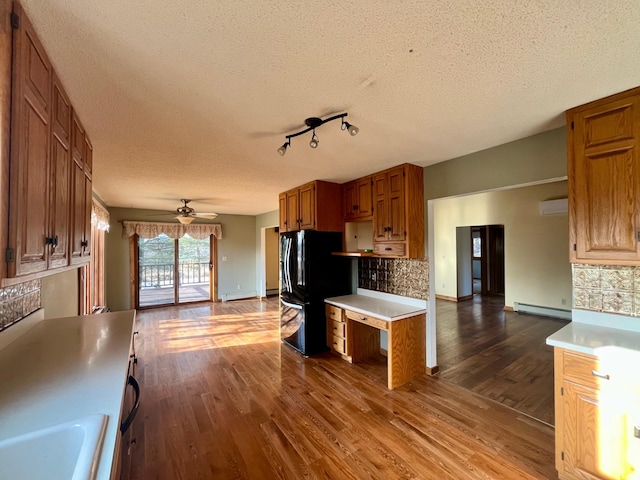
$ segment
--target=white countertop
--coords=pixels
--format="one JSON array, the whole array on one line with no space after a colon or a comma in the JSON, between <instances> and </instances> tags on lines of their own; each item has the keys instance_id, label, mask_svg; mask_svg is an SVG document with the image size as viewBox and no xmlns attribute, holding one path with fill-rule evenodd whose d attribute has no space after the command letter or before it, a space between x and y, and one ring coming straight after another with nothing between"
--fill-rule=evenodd
<instances>
[{"instance_id":1,"label":"white countertop","mask_svg":"<svg viewBox=\"0 0 640 480\"><path fill-rule=\"evenodd\" d=\"M591 312L573 309L573 321L547 338L546 343L555 347L559 347L592 355L598 355L599 350L613 347L633 352L640 352L640 318L634 318L617 315Z\"/></svg>"},{"instance_id":2,"label":"white countertop","mask_svg":"<svg viewBox=\"0 0 640 480\"><path fill-rule=\"evenodd\" d=\"M383 320L390 321L398 320L426 313L426 301L386 294L380 294L367 290L359 289L357 294L326 298L325 302L332 305L366 315L370 315Z\"/></svg>"},{"instance_id":3,"label":"white countertop","mask_svg":"<svg viewBox=\"0 0 640 480\"><path fill-rule=\"evenodd\" d=\"M136 311L125 311L86 316L42 320L19 337L0 350L0 440L94 414L103 414L108 416L106 431L96 478L102 480L110 478L115 445L119 429L119 419L128 367L130 344Z\"/></svg>"}]
</instances>

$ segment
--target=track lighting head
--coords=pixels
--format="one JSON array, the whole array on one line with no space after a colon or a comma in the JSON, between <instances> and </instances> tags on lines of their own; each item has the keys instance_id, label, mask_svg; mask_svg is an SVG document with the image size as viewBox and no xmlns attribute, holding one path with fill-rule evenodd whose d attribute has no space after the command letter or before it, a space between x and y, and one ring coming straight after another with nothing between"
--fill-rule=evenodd
<instances>
[{"instance_id":1,"label":"track lighting head","mask_svg":"<svg viewBox=\"0 0 640 480\"><path fill-rule=\"evenodd\" d=\"M286 142L277 150L280 155L284 156L288 147L290 146L290 140L288 137L287 142Z\"/></svg>"},{"instance_id":2,"label":"track lighting head","mask_svg":"<svg viewBox=\"0 0 640 480\"><path fill-rule=\"evenodd\" d=\"M311 148L317 148L319 144L319 140L316 135L315 132L315 128L313 132L312 138L309 144Z\"/></svg>"},{"instance_id":3,"label":"track lighting head","mask_svg":"<svg viewBox=\"0 0 640 480\"><path fill-rule=\"evenodd\" d=\"M358 134L359 130L359 128L346 122L347 121L342 120L341 130L347 130L351 136L354 136Z\"/></svg>"},{"instance_id":4,"label":"track lighting head","mask_svg":"<svg viewBox=\"0 0 640 480\"><path fill-rule=\"evenodd\" d=\"M291 144L291 138L304 134L310 131L313 131L312 138L309 144L311 148L317 148L319 144L319 140L315 133L315 129L323 124L340 118L342 122L341 127L342 130L347 130L351 136L355 136L359 132L359 128L344 121L344 118L349 114L343 113L324 119L316 117L310 117L305 120L305 124L308 128L296 133L288 135L285 137L287 141L277 150L280 155L284 155L287 149Z\"/></svg>"}]
</instances>

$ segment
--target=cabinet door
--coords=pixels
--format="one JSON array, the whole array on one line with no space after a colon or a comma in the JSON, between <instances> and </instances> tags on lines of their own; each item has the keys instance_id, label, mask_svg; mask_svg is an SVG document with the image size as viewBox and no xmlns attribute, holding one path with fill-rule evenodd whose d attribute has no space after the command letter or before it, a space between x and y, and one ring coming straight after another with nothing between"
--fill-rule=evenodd
<instances>
[{"instance_id":1,"label":"cabinet door","mask_svg":"<svg viewBox=\"0 0 640 480\"><path fill-rule=\"evenodd\" d=\"M282 192L279 196L279 228L281 232L287 232L287 194Z\"/></svg>"},{"instance_id":2,"label":"cabinet door","mask_svg":"<svg viewBox=\"0 0 640 480\"><path fill-rule=\"evenodd\" d=\"M370 176L368 176L357 180L357 212L356 214L358 218L369 217L373 214L372 189L372 180Z\"/></svg>"},{"instance_id":3,"label":"cabinet door","mask_svg":"<svg viewBox=\"0 0 640 480\"><path fill-rule=\"evenodd\" d=\"M70 148L71 136L71 106L68 98L57 76L53 73L52 108L51 165L50 225L51 236L54 240L49 253L49 268L65 267L69 262L69 241L71 198L71 173L72 175Z\"/></svg>"},{"instance_id":4,"label":"cabinet door","mask_svg":"<svg viewBox=\"0 0 640 480\"><path fill-rule=\"evenodd\" d=\"M315 185L312 183L299 187L299 211L300 215L299 217L300 221L299 228L300 230L307 229L315 229Z\"/></svg>"},{"instance_id":5,"label":"cabinet door","mask_svg":"<svg viewBox=\"0 0 640 480\"><path fill-rule=\"evenodd\" d=\"M404 179L404 171L403 167L399 167L388 172L388 203L387 201L388 209L389 226L387 239L394 241L402 241L406 238L405 217L405 202Z\"/></svg>"},{"instance_id":6,"label":"cabinet door","mask_svg":"<svg viewBox=\"0 0 640 480\"><path fill-rule=\"evenodd\" d=\"M619 478L626 478L623 474L625 468L623 458L625 438L624 415L620 407L620 396L604 391L578 385L568 381L563 381L564 394L561 398L563 405L563 423L562 450L564 457L561 473L576 478L586 479Z\"/></svg>"},{"instance_id":7,"label":"cabinet door","mask_svg":"<svg viewBox=\"0 0 640 480\"><path fill-rule=\"evenodd\" d=\"M83 171L85 176L84 200L83 229L83 240L84 244L83 249L83 256L90 257L91 253L91 239L92 233L91 218L93 197L92 196L92 185L91 168L93 153L92 145L85 131L85 159Z\"/></svg>"},{"instance_id":8,"label":"cabinet door","mask_svg":"<svg viewBox=\"0 0 640 480\"><path fill-rule=\"evenodd\" d=\"M381 173L373 176L373 189L372 196L374 207L373 237L374 241L383 241L387 240L387 233L389 228L388 217L387 186L387 177L386 173Z\"/></svg>"},{"instance_id":9,"label":"cabinet door","mask_svg":"<svg viewBox=\"0 0 640 480\"><path fill-rule=\"evenodd\" d=\"M86 261L82 258L83 254L86 194L85 187L84 160L85 156L85 135L84 130L78 118L74 112L72 119L72 166L73 170L72 179L72 208L71 215L72 219L70 245L70 258L72 264L77 264Z\"/></svg>"},{"instance_id":10,"label":"cabinet door","mask_svg":"<svg viewBox=\"0 0 640 480\"><path fill-rule=\"evenodd\" d=\"M572 146L569 157L570 187L570 214L571 228L574 240L571 252L572 261L585 260L640 261L640 251L638 239L640 228L638 219L640 199L638 147L640 122L640 98L636 95L613 100L588 109L567 114L568 125L573 125L573 130L569 130L569 141Z\"/></svg>"},{"instance_id":11,"label":"cabinet door","mask_svg":"<svg viewBox=\"0 0 640 480\"><path fill-rule=\"evenodd\" d=\"M295 189L287 192L286 197L287 206L286 210L287 214L287 231L295 231L299 230L299 193L298 189Z\"/></svg>"},{"instance_id":12,"label":"cabinet door","mask_svg":"<svg viewBox=\"0 0 640 480\"><path fill-rule=\"evenodd\" d=\"M356 194L357 188L357 181L352 181L342 185L343 203L343 213L345 221L353 220L357 215L358 203Z\"/></svg>"},{"instance_id":13,"label":"cabinet door","mask_svg":"<svg viewBox=\"0 0 640 480\"><path fill-rule=\"evenodd\" d=\"M48 249L46 242L48 229L49 175L51 112L51 81L52 69L46 54L31 25L18 3L14 3L14 12L20 17L20 28L13 32L13 86L11 131L10 206L9 248L14 249L15 261L8 263L8 276L14 276L43 271L47 269L47 257Z\"/></svg>"}]
</instances>

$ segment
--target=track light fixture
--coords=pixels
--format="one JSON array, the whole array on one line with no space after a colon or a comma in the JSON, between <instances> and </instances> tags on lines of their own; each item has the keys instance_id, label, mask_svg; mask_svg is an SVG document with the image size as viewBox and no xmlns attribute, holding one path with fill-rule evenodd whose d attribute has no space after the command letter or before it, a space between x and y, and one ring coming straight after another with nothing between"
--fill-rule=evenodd
<instances>
[{"instance_id":1,"label":"track light fixture","mask_svg":"<svg viewBox=\"0 0 640 480\"><path fill-rule=\"evenodd\" d=\"M308 128L296 133L289 135L285 137L287 141L277 150L280 155L285 155L287 148L291 146L291 138L304 134L310 131L313 132L311 140L309 144L311 148L317 148L319 144L319 140L315 133L315 129L323 124L337 119L341 119L341 130L347 130L351 136L357 135L359 131L359 128L344 121L344 118L349 114L343 113L328 118L324 120L316 117L310 117L305 120L305 124Z\"/></svg>"}]
</instances>

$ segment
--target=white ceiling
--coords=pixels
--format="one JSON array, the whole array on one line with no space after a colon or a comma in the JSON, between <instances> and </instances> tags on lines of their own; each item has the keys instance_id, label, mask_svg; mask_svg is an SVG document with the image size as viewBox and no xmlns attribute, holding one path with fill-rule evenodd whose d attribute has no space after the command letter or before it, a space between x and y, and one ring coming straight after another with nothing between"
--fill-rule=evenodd
<instances>
[{"instance_id":1,"label":"white ceiling","mask_svg":"<svg viewBox=\"0 0 640 480\"><path fill-rule=\"evenodd\" d=\"M404 162L426 166L562 126L566 109L640 84L640 3L636 0L492 0L404 1L374 0L282 1L145 0L21 0L94 143L94 189L109 206L174 210L182 197L200 199L191 205L200 211L254 215L277 209L277 193L314 179L342 182ZM319 148L308 147L309 134L292 139L292 146L283 158L276 151L287 133L296 132L307 117L347 111L347 120L361 129L355 138L340 130L339 120L318 127Z\"/></svg>"}]
</instances>

